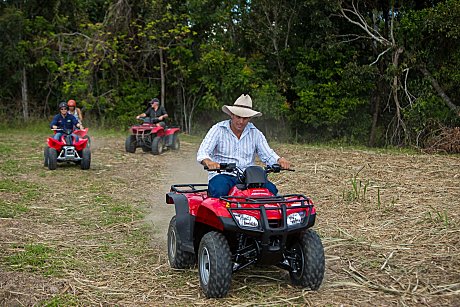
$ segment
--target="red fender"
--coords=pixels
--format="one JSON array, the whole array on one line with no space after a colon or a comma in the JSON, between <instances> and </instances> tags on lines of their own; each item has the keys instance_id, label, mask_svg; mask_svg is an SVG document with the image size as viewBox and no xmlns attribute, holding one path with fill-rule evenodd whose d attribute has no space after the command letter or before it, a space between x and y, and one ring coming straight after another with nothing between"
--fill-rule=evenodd
<instances>
[{"instance_id":1,"label":"red fender","mask_svg":"<svg viewBox=\"0 0 460 307\"><path fill-rule=\"evenodd\" d=\"M79 139L79 141L75 143L74 144L76 150L79 151L80 151L87 147L87 145L88 139Z\"/></svg>"},{"instance_id":2,"label":"red fender","mask_svg":"<svg viewBox=\"0 0 460 307\"><path fill-rule=\"evenodd\" d=\"M225 202L220 200L216 198L206 198L198 209L196 216L196 221L209 225L219 230L223 231L223 225L218 217L225 217L230 218L231 216L225 206Z\"/></svg>"},{"instance_id":3,"label":"red fender","mask_svg":"<svg viewBox=\"0 0 460 307\"><path fill-rule=\"evenodd\" d=\"M157 136L162 137L165 135L165 131L163 127L159 126L157 126L152 129L152 134L156 134Z\"/></svg>"},{"instance_id":4,"label":"red fender","mask_svg":"<svg viewBox=\"0 0 460 307\"><path fill-rule=\"evenodd\" d=\"M86 129L78 130L74 130L73 133L74 134L80 137L81 138L83 138L86 134L87 136L88 128L84 128Z\"/></svg>"},{"instance_id":5,"label":"red fender","mask_svg":"<svg viewBox=\"0 0 460 307\"><path fill-rule=\"evenodd\" d=\"M56 149L58 152L60 151L63 144L62 142L54 139L55 138L49 137L47 141L48 147Z\"/></svg>"},{"instance_id":6,"label":"red fender","mask_svg":"<svg viewBox=\"0 0 460 307\"><path fill-rule=\"evenodd\" d=\"M171 135L175 133L177 133L181 130L178 128L169 128L165 131L165 135Z\"/></svg>"}]
</instances>

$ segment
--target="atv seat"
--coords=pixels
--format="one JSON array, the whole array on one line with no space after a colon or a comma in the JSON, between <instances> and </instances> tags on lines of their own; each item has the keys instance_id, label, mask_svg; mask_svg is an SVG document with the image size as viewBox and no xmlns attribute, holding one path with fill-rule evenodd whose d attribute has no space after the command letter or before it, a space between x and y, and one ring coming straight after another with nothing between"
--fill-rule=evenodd
<instances>
[{"instance_id":1,"label":"atv seat","mask_svg":"<svg viewBox=\"0 0 460 307\"><path fill-rule=\"evenodd\" d=\"M247 188L246 184L241 183L237 183L239 184L236 184L236 187L240 190L246 190Z\"/></svg>"}]
</instances>

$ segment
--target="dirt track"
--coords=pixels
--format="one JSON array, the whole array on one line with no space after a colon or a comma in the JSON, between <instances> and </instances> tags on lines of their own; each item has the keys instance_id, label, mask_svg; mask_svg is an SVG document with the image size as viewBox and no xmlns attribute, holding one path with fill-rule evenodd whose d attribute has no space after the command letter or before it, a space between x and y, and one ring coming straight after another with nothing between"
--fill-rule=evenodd
<instances>
[{"instance_id":1,"label":"dirt track","mask_svg":"<svg viewBox=\"0 0 460 307\"><path fill-rule=\"evenodd\" d=\"M90 171L81 171L73 167L62 167L52 173L37 165L42 157L39 144L33 158L15 156L31 169L11 178L49 186L44 198L58 200L69 196L80 210L96 210L87 206L104 205L105 197L135 206L146 207L148 224L154 229L150 243L151 249L134 257L126 256L122 263L105 261L106 252L99 254L101 246L112 241L116 243L121 237L137 228L136 221L106 226L96 225L94 235L102 239L92 244L81 233L75 222L85 218L91 220L91 214L83 217L73 212L69 206L44 201L24 217L0 220L0 238L3 258L18 250L15 246L20 242L42 242L50 246L67 247L79 246L78 260L88 254L96 260L90 269L68 269L63 277L51 280L30 272L14 272L4 265L0 271L0 301L7 305L25 304L30 305L57 293L73 293L82 305L229 305L250 306L254 305L365 306L459 306L460 295L460 158L456 156L441 156L397 154L347 149L314 148L297 145L273 145L280 155L290 158L297 172L271 177L282 193L296 192L311 196L316 202L318 210L316 229L322 238L326 254L326 277L318 293L293 288L286 273L275 268L254 268L236 273L228 298L216 301L203 299L198 286L196 271L176 272L169 269L166 258L166 232L169 221L174 212L173 206L165 205L164 196L172 183L206 182L206 174L194 160L198 143L183 141L181 150L156 156L138 150L135 154L124 153L124 139L112 137L93 139L93 162ZM67 195L58 191L63 179L67 182L74 182L89 195ZM110 243L118 253L126 253L127 245ZM3 191L2 197L12 199L17 196ZM43 212L51 212L55 215L52 221ZM8 173L3 173L1 179L10 178ZM92 197L96 202L87 202Z\"/></svg>"}]
</instances>

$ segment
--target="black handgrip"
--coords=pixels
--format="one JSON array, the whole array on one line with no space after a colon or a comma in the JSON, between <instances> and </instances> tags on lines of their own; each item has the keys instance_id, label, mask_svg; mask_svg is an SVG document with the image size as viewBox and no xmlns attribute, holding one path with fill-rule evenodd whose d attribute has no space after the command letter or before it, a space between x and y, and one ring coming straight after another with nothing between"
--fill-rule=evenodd
<instances>
[{"instance_id":1,"label":"black handgrip","mask_svg":"<svg viewBox=\"0 0 460 307\"><path fill-rule=\"evenodd\" d=\"M210 171L215 171L219 172L224 171L231 172L235 170L236 168L236 163L220 163L220 167L215 169L209 169L205 164L204 168L205 170Z\"/></svg>"},{"instance_id":2,"label":"black handgrip","mask_svg":"<svg viewBox=\"0 0 460 307\"><path fill-rule=\"evenodd\" d=\"M269 172L278 173L281 171L296 171L293 169L287 169L283 168L278 164L274 164L270 166L268 166L267 165L266 170L269 174Z\"/></svg>"}]
</instances>

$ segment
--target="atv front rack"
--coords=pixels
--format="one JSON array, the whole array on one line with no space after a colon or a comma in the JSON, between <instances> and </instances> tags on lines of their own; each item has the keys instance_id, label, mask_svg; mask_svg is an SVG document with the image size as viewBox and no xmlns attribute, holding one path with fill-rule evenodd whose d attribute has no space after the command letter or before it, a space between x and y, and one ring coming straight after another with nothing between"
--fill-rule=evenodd
<instances>
[{"instance_id":1,"label":"atv front rack","mask_svg":"<svg viewBox=\"0 0 460 307\"><path fill-rule=\"evenodd\" d=\"M297 229L313 226L315 221L314 206L311 199L301 194L288 194L269 197L244 197L228 196L220 197L220 199L227 202L227 208L238 228L252 232L258 232L268 234L277 234L285 236L286 231L291 231ZM260 225L256 228L241 226L237 221L235 214L244 212L245 211L258 211L260 214ZM296 210L299 209L306 209L307 214L302 222L290 228L287 223L288 210ZM267 211L273 211L275 210L281 212L281 218L275 225L272 220L268 220ZM279 206L265 206L271 204L276 204ZM247 207L241 206L245 204L252 206ZM255 207L252 205L260 205ZM268 240L268 237L264 239Z\"/></svg>"},{"instance_id":2,"label":"atv front rack","mask_svg":"<svg viewBox=\"0 0 460 307\"><path fill-rule=\"evenodd\" d=\"M242 204L262 204L283 203L287 204L288 203L301 203L300 207L305 205L305 203L308 205L312 205L312 202L310 198L302 194L284 194L286 195L270 196L253 197L235 196L223 196L219 198L231 204L237 204L238 206Z\"/></svg>"}]
</instances>

